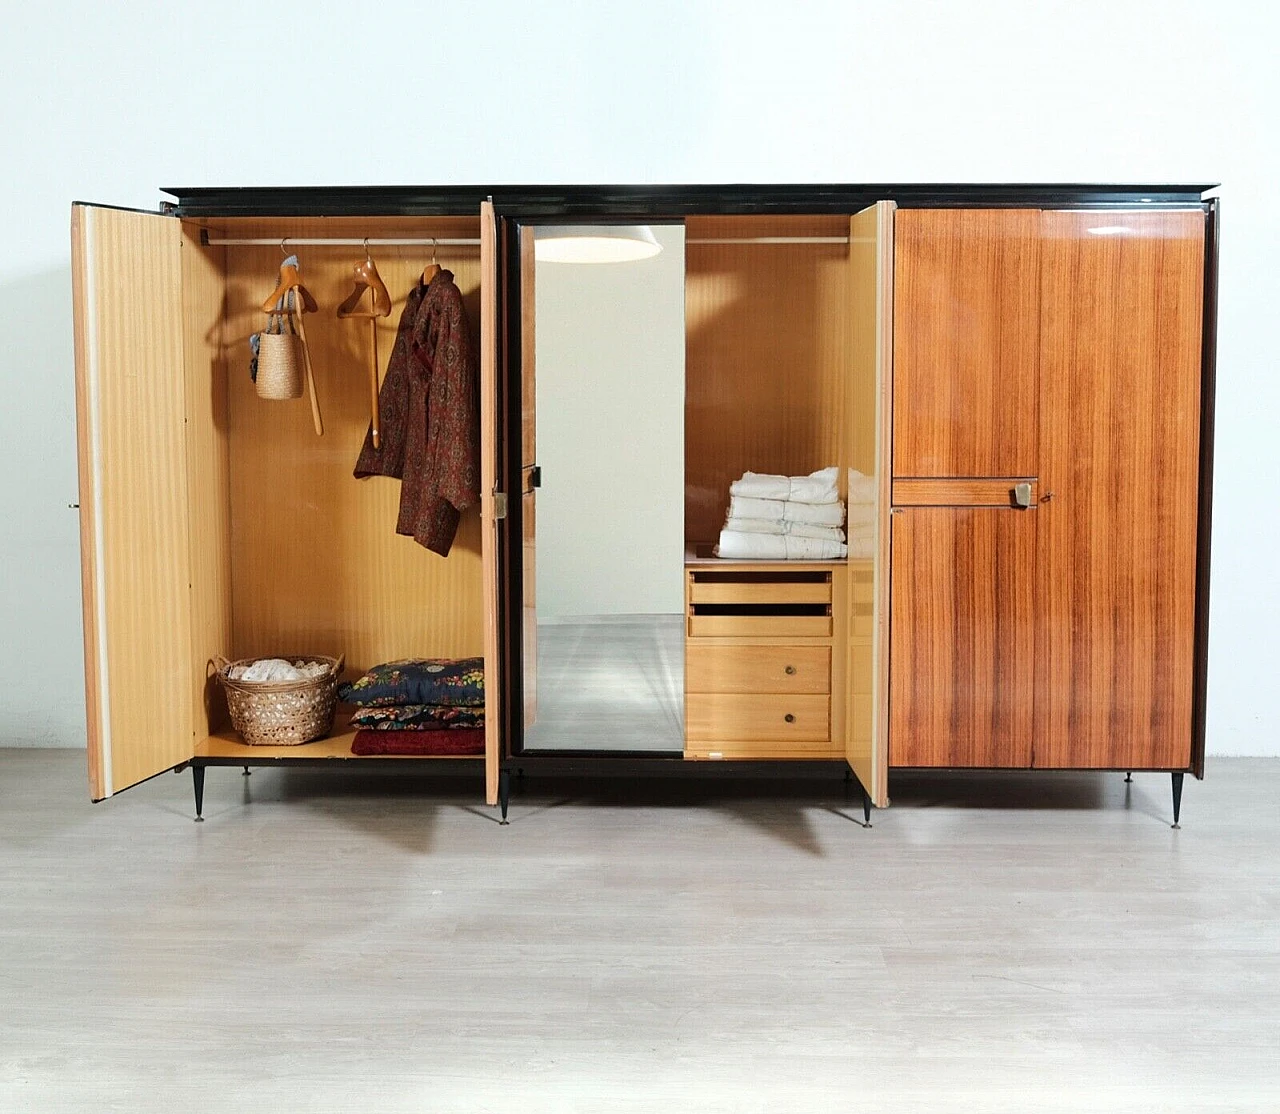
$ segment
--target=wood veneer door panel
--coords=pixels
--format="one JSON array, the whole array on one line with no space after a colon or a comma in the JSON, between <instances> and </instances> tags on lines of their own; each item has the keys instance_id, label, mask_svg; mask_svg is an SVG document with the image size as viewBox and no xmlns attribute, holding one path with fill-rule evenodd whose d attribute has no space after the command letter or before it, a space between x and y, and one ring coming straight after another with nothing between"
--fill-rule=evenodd
<instances>
[{"instance_id":1,"label":"wood veneer door panel","mask_svg":"<svg viewBox=\"0 0 1280 1114\"><path fill-rule=\"evenodd\" d=\"M91 796L99 800L189 759L194 752L196 719L191 610L192 573L186 432L187 394L184 365L181 229L176 217L76 204L72 211L73 287L89 773Z\"/></svg>"},{"instance_id":2,"label":"wood veneer door panel","mask_svg":"<svg viewBox=\"0 0 1280 1114\"><path fill-rule=\"evenodd\" d=\"M499 471L500 436L497 399L499 356L498 306L499 280L497 223L493 203L486 201L480 205L481 260L480 299L481 546L484 616L483 651L485 678L485 779L487 804L497 804L501 766L504 755L501 728L501 695L503 682L499 628L498 554L499 548L496 494Z\"/></svg>"},{"instance_id":3,"label":"wood veneer door panel","mask_svg":"<svg viewBox=\"0 0 1280 1114\"><path fill-rule=\"evenodd\" d=\"M849 218L849 302L850 338L848 380L844 398L846 449L842 462L875 479L874 536L869 562L855 557L849 561L847 590L836 626L837 643L833 663L833 691L844 700L843 725L838 715L833 730L842 733L846 760L877 807L888 805L889 730L887 721L889 649L889 522L890 496L889 451L893 402L891 393L894 355L895 286L894 231L898 212L894 202L879 202Z\"/></svg>"},{"instance_id":4,"label":"wood veneer door panel","mask_svg":"<svg viewBox=\"0 0 1280 1114\"><path fill-rule=\"evenodd\" d=\"M1190 764L1194 641L1204 224L1202 211L1111 213L1047 212L1043 213L1043 313L1039 564L1038 569L1037 722L1034 764L1038 767L1186 768Z\"/></svg>"},{"instance_id":5,"label":"wood veneer door panel","mask_svg":"<svg viewBox=\"0 0 1280 1114\"><path fill-rule=\"evenodd\" d=\"M1035 666L1034 614L1037 510L920 507L896 511L892 516L892 574L890 636L890 763L895 766L950 767L1028 767L1031 763Z\"/></svg>"},{"instance_id":6,"label":"wood veneer door panel","mask_svg":"<svg viewBox=\"0 0 1280 1114\"><path fill-rule=\"evenodd\" d=\"M895 220L893 414L893 475L911 477L969 477L1036 475L1039 362L1039 210L908 209L899 211Z\"/></svg>"},{"instance_id":7,"label":"wood veneer door panel","mask_svg":"<svg viewBox=\"0 0 1280 1114\"><path fill-rule=\"evenodd\" d=\"M521 229L519 241L521 318L520 335L521 357L521 457L522 588L523 602L522 618L523 660L522 676L524 724L526 729L534 725L537 717L538 642L536 589L537 491L532 482L537 461L536 438L536 269L534 229L530 226Z\"/></svg>"}]
</instances>

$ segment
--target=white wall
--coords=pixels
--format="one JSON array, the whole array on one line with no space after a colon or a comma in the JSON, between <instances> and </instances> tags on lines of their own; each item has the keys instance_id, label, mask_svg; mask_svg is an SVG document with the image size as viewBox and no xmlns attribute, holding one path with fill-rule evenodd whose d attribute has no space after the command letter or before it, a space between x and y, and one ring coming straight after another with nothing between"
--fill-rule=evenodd
<instances>
[{"instance_id":1,"label":"white wall","mask_svg":"<svg viewBox=\"0 0 1280 1114\"><path fill-rule=\"evenodd\" d=\"M0 740L78 746L82 736L78 594L72 375L67 223L73 197L151 207L161 184L783 181L1222 181L1224 194L1209 727L1211 753L1280 755L1280 584L1274 574L1280 538L1274 499L1280 467L1276 318L1280 167L1277 5L1255 1L1119 0L940 2L909 0L873 5L655 0L645 4L382 4L376 19L342 6L308 5L302 17L264 21L260 3L223 2L196 19L186 5L151 1L119 5L56 1L7 5L1 47L0 194L0 445L7 481L0 490Z\"/></svg>"},{"instance_id":2,"label":"white wall","mask_svg":"<svg viewBox=\"0 0 1280 1114\"><path fill-rule=\"evenodd\" d=\"M651 259L617 264L581 265L544 262L536 270L536 444L543 485L537 496L537 610L540 619L617 614L677 614L683 610L684 467L684 230L680 226L652 227L663 251Z\"/></svg>"}]
</instances>

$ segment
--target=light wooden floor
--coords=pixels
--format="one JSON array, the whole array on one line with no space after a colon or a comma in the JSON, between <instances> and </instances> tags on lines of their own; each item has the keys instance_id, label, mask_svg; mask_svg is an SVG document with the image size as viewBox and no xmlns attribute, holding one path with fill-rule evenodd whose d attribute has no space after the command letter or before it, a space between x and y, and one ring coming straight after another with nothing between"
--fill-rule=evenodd
<instances>
[{"instance_id":1,"label":"light wooden floor","mask_svg":"<svg viewBox=\"0 0 1280 1114\"><path fill-rule=\"evenodd\" d=\"M865 831L845 817L842 788L831 783L529 783L503 829L477 801L480 783L423 781L415 774L210 770L205 824L190 823L190 776L165 776L96 807L87 802L80 753L0 750L0 1111L46 1111L677 1112L1277 1111L1280 1093L1280 761L1220 760L1186 790L1183 831L1168 828L1168 777L1141 774L1128 792L1117 774L894 778L895 805Z\"/></svg>"},{"instance_id":2,"label":"light wooden floor","mask_svg":"<svg viewBox=\"0 0 1280 1114\"><path fill-rule=\"evenodd\" d=\"M526 727L525 747L531 749L684 751L684 614L596 617L580 622L542 622L538 628L537 719L532 727Z\"/></svg>"}]
</instances>

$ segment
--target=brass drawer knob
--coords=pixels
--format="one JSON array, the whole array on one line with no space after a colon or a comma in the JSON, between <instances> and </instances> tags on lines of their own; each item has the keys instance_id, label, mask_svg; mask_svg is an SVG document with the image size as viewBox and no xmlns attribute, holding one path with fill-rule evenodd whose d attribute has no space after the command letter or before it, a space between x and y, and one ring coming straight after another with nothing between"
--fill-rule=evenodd
<instances>
[{"instance_id":1,"label":"brass drawer knob","mask_svg":"<svg viewBox=\"0 0 1280 1114\"><path fill-rule=\"evenodd\" d=\"M796 668L792 665L787 665L784 669L785 674L790 675L794 675L796 672Z\"/></svg>"},{"instance_id":2,"label":"brass drawer knob","mask_svg":"<svg viewBox=\"0 0 1280 1114\"><path fill-rule=\"evenodd\" d=\"M784 716L785 722L792 723L796 720L794 714L788 713Z\"/></svg>"}]
</instances>

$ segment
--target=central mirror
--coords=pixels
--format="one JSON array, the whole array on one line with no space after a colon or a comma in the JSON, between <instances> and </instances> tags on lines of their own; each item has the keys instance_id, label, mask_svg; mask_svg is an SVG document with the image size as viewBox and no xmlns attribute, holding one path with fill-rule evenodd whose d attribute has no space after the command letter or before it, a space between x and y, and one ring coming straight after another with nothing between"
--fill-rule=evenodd
<instances>
[{"instance_id":1,"label":"central mirror","mask_svg":"<svg viewBox=\"0 0 1280 1114\"><path fill-rule=\"evenodd\" d=\"M685 235L683 225L654 225L639 229L603 225L536 229L537 259L532 258L529 229L522 244L524 410L522 436L526 481L522 505L524 544L524 747L535 750L681 752L684 744L685 349Z\"/></svg>"}]
</instances>

